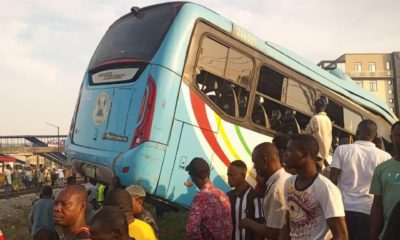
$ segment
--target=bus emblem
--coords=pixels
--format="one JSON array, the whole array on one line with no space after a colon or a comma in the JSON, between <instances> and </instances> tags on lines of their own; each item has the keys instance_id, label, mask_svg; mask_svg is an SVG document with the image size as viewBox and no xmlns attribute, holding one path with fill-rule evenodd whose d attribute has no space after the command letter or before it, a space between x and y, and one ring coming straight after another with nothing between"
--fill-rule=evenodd
<instances>
[{"instance_id":1,"label":"bus emblem","mask_svg":"<svg viewBox=\"0 0 400 240\"><path fill-rule=\"evenodd\" d=\"M99 94L95 101L93 109L92 114L93 123L97 126L99 126L103 124L109 113L110 107L110 102L108 94L105 92L103 92Z\"/></svg>"},{"instance_id":2,"label":"bus emblem","mask_svg":"<svg viewBox=\"0 0 400 240\"><path fill-rule=\"evenodd\" d=\"M116 135L112 133L104 133L102 137L103 140L115 141L126 142L128 141L128 137L127 136L117 135Z\"/></svg>"}]
</instances>

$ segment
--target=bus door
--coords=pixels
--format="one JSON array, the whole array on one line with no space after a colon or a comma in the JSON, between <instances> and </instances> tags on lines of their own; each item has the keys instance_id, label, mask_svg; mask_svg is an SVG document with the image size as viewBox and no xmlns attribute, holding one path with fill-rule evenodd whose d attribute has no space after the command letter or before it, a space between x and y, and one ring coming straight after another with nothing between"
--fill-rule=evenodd
<instances>
[{"instance_id":1,"label":"bus door","mask_svg":"<svg viewBox=\"0 0 400 240\"><path fill-rule=\"evenodd\" d=\"M187 124L184 123L182 129L178 147L175 160L175 164L171 176L170 184L168 188L167 195L167 199L174 202L188 206L190 205L194 196L198 190L188 173L185 169L192 159L196 157L200 157L204 159L211 165L211 161L213 154L211 150L205 152L202 147L203 143L195 136L201 136L203 131L212 132L208 130L202 130L198 127Z\"/></svg>"},{"instance_id":2,"label":"bus door","mask_svg":"<svg viewBox=\"0 0 400 240\"><path fill-rule=\"evenodd\" d=\"M167 172L170 174L165 198L170 201L185 205L190 206L193 197L198 190L195 185L189 186L184 182L192 182L188 173L185 169L192 159L196 157L200 157L206 160L211 166L211 160L214 154L209 144L208 140L216 134L218 130L218 126L216 122L210 121L210 124L204 124L199 118L195 120L202 113L203 119L207 118L207 113L213 112L201 99L197 94L186 85L182 83L182 90L178 101L177 110L174 123L173 131L168 149L166 153L166 158L170 159L174 159L173 166L167 171L166 166L168 161L164 161L163 174ZM166 178L166 176L161 178Z\"/></svg>"}]
</instances>

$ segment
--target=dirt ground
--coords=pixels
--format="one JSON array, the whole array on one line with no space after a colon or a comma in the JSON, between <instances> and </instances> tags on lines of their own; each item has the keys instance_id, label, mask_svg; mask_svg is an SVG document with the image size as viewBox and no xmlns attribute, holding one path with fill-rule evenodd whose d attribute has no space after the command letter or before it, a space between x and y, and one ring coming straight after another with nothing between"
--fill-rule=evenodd
<instances>
[{"instance_id":1,"label":"dirt ground","mask_svg":"<svg viewBox=\"0 0 400 240\"><path fill-rule=\"evenodd\" d=\"M29 234L28 217L30 213L33 201L39 197L33 193L9 199L0 199L0 229L3 233L7 240L25 240L30 239Z\"/></svg>"}]
</instances>

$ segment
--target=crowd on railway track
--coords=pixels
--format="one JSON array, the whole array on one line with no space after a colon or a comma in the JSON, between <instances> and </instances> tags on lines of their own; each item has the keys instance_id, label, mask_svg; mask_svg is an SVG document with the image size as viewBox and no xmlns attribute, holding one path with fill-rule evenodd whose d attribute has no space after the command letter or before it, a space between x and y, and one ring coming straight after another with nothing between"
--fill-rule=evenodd
<instances>
[{"instance_id":1,"label":"crowd on railway track","mask_svg":"<svg viewBox=\"0 0 400 240\"><path fill-rule=\"evenodd\" d=\"M47 185L54 187L63 187L65 180L66 170L61 167L57 168L46 167L40 164L37 168L29 166L24 166L16 163L13 167L8 163L5 167L4 172L0 174L0 198L10 198L19 195L34 192L39 193L42 187Z\"/></svg>"}]
</instances>

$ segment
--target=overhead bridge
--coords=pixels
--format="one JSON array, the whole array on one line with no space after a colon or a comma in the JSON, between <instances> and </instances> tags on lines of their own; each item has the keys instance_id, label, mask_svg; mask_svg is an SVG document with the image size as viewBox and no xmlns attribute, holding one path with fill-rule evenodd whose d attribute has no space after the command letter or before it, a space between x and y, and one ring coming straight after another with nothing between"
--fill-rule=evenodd
<instances>
[{"instance_id":1,"label":"overhead bridge","mask_svg":"<svg viewBox=\"0 0 400 240\"><path fill-rule=\"evenodd\" d=\"M6 156L12 154L31 155L38 154L52 161L62 164L66 163L67 158L64 152L65 148L64 146L67 135L28 135L24 136L0 136L0 155L4 155Z\"/></svg>"}]
</instances>

